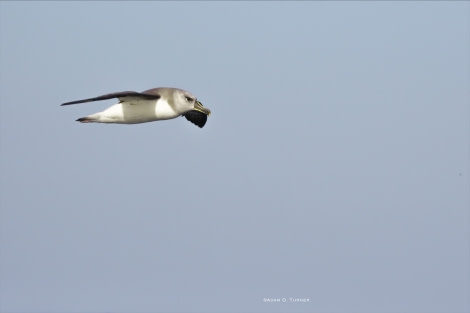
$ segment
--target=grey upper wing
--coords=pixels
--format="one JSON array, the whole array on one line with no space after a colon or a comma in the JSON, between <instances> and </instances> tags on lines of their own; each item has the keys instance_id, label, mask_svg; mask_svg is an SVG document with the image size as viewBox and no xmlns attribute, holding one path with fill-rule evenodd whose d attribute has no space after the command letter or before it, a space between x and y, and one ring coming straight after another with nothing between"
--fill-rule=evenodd
<instances>
[{"instance_id":1,"label":"grey upper wing","mask_svg":"<svg viewBox=\"0 0 470 313\"><path fill-rule=\"evenodd\" d=\"M118 92L107 94L100 96L92 98L85 99L68 102L61 104L61 106L74 104L90 102L110 99L114 98L135 97L141 98L144 99L159 99L160 97L159 93L145 91L141 93L133 91L125 91L121 92Z\"/></svg>"}]
</instances>

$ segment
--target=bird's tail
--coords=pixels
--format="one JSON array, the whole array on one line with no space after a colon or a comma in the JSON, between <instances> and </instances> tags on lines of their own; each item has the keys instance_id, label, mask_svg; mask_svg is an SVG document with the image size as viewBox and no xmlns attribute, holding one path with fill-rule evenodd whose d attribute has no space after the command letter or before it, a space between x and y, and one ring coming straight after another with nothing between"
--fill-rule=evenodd
<instances>
[{"instance_id":1,"label":"bird's tail","mask_svg":"<svg viewBox=\"0 0 470 313\"><path fill-rule=\"evenodd\" d=\"M89 116L87 117L83 117L76 120L77 121L82 123L86 123L97 122L97 120L96 119Z\"/></svg>"}]
</instances>

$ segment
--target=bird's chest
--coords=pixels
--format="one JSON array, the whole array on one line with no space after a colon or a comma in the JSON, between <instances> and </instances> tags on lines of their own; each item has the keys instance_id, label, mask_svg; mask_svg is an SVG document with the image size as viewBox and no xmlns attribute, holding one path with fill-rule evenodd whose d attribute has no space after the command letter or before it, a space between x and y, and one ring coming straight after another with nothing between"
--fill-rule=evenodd
<instances>
[{"instance_id":1,"label":"bird's chest","mask_svg":"<svg viewBox=\"0 0 470 313\"><path fill-rule=\"evenodd\" d=\"M121 103L124 117L127 120L149 121L169 119L174 118L180 115L175 110L171 104L164 100L160 99L156 101L136 101Z\"/></svg>"},{"instance_id":2,"label":"bird's chest","mask_svg":"<svg viewBox=\"0 0 470 313\"><path fill-rule=\"evenodd\" d=\"M180 113L178 113L176 108L172 104L167 101L163 99L158 99L155 104L154 111L157 118L162 119L167 119L174 118L180 115Z\"/></svg>"}]
</instances>

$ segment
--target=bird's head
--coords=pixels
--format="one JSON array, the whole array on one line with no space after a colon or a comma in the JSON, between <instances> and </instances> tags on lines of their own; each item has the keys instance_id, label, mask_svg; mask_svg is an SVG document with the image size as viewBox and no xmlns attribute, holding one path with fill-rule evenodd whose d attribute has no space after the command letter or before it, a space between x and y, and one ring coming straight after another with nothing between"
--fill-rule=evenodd
<instances>
[{"instance_id":1,"label":"bird's head","mask_svg":"<svg viewBox=\"0 0 470 313\"><path fill-rule=\"evenodd\" d=\"M208 116L212 113L211 112L208 108L204 107L200 101L198 101L196 97L190 93L182 90L180 93L177 93L177 97L181 98L177 102L185 103L184 106L187 107L191 107L193 111L194 110L204 114Z\"/></svg>"}]
</instances>

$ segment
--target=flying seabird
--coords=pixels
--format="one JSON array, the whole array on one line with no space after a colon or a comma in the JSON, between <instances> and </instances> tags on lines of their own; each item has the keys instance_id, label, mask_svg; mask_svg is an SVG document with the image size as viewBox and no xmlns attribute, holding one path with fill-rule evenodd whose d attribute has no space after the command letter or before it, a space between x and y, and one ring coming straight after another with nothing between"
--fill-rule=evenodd
<instances>
[{"instance_id":1,"label":"flying seabird","mask_svg":"<svg viewBox=\"0 0 470 313\"><path fill-rule=\"evenodd\" d=\"M179 116L183 116L188 120L201 128L206 124L207 117L212 112L203 106L194 95L182 89L162 87L164 88L155 88L140 92L130 91L116 92L92 98L67 102L60 106L82 103L118 98L120 103L112 105L103 111L75 120L84 123L91 123L89 122L105 123L135 124L175 118Z\"/></svg>"}]
</instances>

